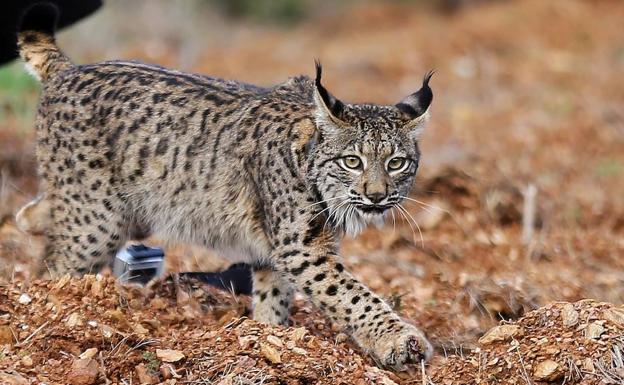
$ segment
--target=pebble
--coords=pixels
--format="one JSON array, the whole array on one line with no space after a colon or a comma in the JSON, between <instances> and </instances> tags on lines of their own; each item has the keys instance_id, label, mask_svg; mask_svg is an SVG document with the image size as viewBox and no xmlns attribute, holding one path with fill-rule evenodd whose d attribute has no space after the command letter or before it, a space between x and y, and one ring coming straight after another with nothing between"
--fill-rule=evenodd
<instances>
[{"instance_id":1,"label":"pebble","mask_svg":"<svg viewBox=\"0 0 624 385\"><path fill-rule=\"evenodd\" d=\"M5 325L4 326L0 326L0 345L6 345L13 344L13 333L10 327Z\"/></svg>"},{"instance_id":2,"label":"pebble","mask_svg":"<svg viewBox=\"0 0 624 385\"><path fill-rule=\"evenodd\" d=\"M144 364L145 363L140 363L140 364L136 366L135 371L138 378L140 384L155 384L159 382L158 377L151 372Z\"/></svg>"},{"instance_id":3,"label":"pebble","mask_svg":"<svg viewBox=\"0 0 624 385\"><path fill-rule=\"evenodd\" d=\"M481 337L478 341L481 345L489 344L496 341L504 341L510 339L515 336L521 334L522 330L520 326L514 325L499 325L489 330L485 335Z\"/></svg>"},{"instance_id":4,"label":"pebble","mask_svg":"<svg viewBox=\"0 0 624 385\"><path fill-rule=\"evenodd\" d=\"M161 361L171 363L179 361L185 358L185 356L182 352L178 350L164 349L156 349L156 355Z\"/></svg>"},{"instance_id":5,"label":"pebble","mask_svg":"<svg viewBox=\"0 0 624 385\"><path fill-rule=\"evenodd\" d=\"M278 364L282 362L281 359L281 354L275 348L270 345L266 343L261 342L260 345L260 351L265 358L269 361L274 364Z\"/></svg>"},{"instance_id":6,"label":"pebble","mask_svg":"<svg viewBox=\"0 0 624 385\"><path fill-rule=\"evenodd\" d=\"M95 360L88 358L84 359L79 359L74 361L70 372L67 378L71 385L90 385L95 384L98 378L99 371L97 362Z\"/></svg>"},{"instance_id":7,"label":"pebble","mask_svg":"<svg viewBox=\"0 0 624 385\"><path fill-rule=\"evenodd\" d=\"M24 293L23 294L22 293L18 299L18 302L23 305L25 305L29 304L32 300L32 299L28 294Z\"/></svg>"},{"instance_id":8,"label":"pebble","mask_svg":"<svg viewBox=\"0 0 624 385\"><path fill-rule=\"evenodd\" d=\"M564 326L569 327L576 325L579 319L579 313L577 312L572 304L568 303L569 304L564 305L562 309L561 315L562 321Z\"/></svg>"},{"instance_id":9,"label":"pebble","mask_svg":"<svg viewBox=\"0 0 624 385\"><path fill-rule=\"evenodd\" d=\"M90 349L86 349L83 353L81 353L79 357L82 359L87 359L95 357L95 355L98 353L98 349L96 348L88 348Z\"/></svg>"},{"instance_id":10,"label":"pebble","mask_svg":"<svg viewBox=\"0 0 624 385\"><path fill-rule=\"evenodd\" d=\"M587 326L585 330L585 337L589 339L599 339L601 335L605 332L605 330L604 326L597 322L593 322L588 325Z\"/></svg>"},{"instance_id":11,"label":"pebble","mask_svg":"<svg viewBox=\"0 0 624 385\"><path fill-rule=\"evenodd\" d=\"M536 366L533 375L534 379L541 381L555 382L563 376L563 372L559 364L552 360L544 360L546 361L539 362Z\"/></svg>"},{"instance_id":12,"label":"pebble","mask_svg":"<svg viewBox=\"0 0 624 385\"><path fill-rule=\"evenodd\" d=\"M282 341L277 337L272 335L268 335L270 336L267 336L267 341L276 346L282 348L284 345Z\"/></svg>"}]
</instances>

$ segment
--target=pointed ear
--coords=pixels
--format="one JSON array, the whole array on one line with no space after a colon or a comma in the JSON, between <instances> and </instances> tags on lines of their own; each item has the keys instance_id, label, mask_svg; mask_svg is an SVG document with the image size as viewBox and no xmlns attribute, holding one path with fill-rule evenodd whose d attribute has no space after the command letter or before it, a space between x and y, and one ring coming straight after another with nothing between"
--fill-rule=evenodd
<instances>
[{"instance_id":1,"label":"pointed ear","mask_svg":"<svg viewBox=\"0 0 624 385\"><path fill-rule=\"evenodd\" d=\"M332 126L344 126L345 124L342 119L342 114L344 110L344 104L339 100L329 93L321 83L322 71L322 67L319 61L315 59L316 75L314 86L314 100L316 107L316 122L320 129L328 128Z\"/></svg>"},{"instance_id":2,"label":"pointed ear","mask_svg":"<svg viewBox=\"0 0 624 385\"><path fill-rule=\"evenodd\" d=\"M427 117L427 112L433 98L433 92L429 86L429 82L435 71L430 71L425 74L421 88L416 92L408 96L394 106L398 109L410 120L404 128L414 131L414 135L418 136L422 130Z\"/></svg>"}]
</instances>

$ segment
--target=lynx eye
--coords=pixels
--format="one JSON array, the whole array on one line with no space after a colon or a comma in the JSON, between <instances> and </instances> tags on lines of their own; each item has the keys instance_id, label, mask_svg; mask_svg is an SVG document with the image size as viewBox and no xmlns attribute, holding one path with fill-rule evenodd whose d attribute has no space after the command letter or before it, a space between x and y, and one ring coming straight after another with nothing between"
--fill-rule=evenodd
<instances>
[{"instance_id":1,"label":"lynx eye","mask_svg":"<svg viewBox=\"0 0 624 385\"><path fill-rule=\"evenodd\" d=\"M356 156L347 156L343 158L342 157L341 162L344 168L352 170L357 170L362 168L362 162L360 158Z\"/></svg>"},{"instance_id":2,"label":"lynx eye","mask_svg":"<svg viewBox=\"0 0 624 385\"><path fill-rule=\"evenodd\" d=\"M408 160L405 158L395 157L397 158L393 158L388 162L387 167L389 171L397 171L403 169L407 164Z\"/></svg>"}]
</instances>

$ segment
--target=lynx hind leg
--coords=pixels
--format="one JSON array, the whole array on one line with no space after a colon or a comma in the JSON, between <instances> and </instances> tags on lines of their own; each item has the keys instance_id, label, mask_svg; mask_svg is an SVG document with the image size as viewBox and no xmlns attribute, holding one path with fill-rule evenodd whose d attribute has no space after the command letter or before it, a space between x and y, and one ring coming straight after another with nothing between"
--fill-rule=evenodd
<instances>
[{"instance_id":1,"label":"lynx hind leg","mask_svg":"<svg viewBox=\"0 0 624 385\"><path fill-rule=\"evenodd\" d=\"M23 231L35 235L40 235L44 234L51 224L51 214L50 212L51 208L49 200L43 194L31 201L20 209L16 215L16 223L18 228Z\"/></svg>"},{"instance_id":2,"label":"lynx hind leg","mask_svg":"<svg viewBox=\"0 0 624 385\"><path fill-rule=\"evenodd\" d=\"M50 199L52 223L46 233L47 243L40 271L55 277L69 273L75 275L81 275L89 273L96 273L111 262L114 255L127 239L128 235L128 229L127 222L105 198L101 203L93 203L83 204L71 202L66 199Z\"/></svg>"},{"instance_id":3,"label":"lynx hind leg","mask_svg":"<svg viewBox=\"0 0 624 385\"><path fill-rule=\"evenodd\" d=\"M253 318L258 321L275 325L287 325L290 312L290 308L294 292L289 282L285 281L279 273L269 268L262 268L253 270Z\"/></svg>"}]
</instances>

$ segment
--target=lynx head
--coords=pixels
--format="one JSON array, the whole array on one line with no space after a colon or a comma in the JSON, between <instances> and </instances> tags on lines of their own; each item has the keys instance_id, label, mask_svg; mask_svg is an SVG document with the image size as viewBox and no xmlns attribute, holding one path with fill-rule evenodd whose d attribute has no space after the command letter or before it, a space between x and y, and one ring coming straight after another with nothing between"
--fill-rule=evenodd
<instances>
[{"instance_id":1,"label":"lynx head","mask_svg":"<svg viewBox=\"0 0 624 385\"><path fill-rule=\"evenodd\" d=\"M308 176L322 202L318 211L323 210L330 223L352 235L359 233L368 223L381 224L388 213L400 203L409 193L414 182L420 156L418 141L426 120L428 109L433 97L432 91L428 84L433 73L426 73L421 89L391 107L371 104L347 104L340 101L327 91L321 83L322 70L320 64L316 63L316 76L314 87L316 138L309 154Z\"/></svg>"}]
</instances>

